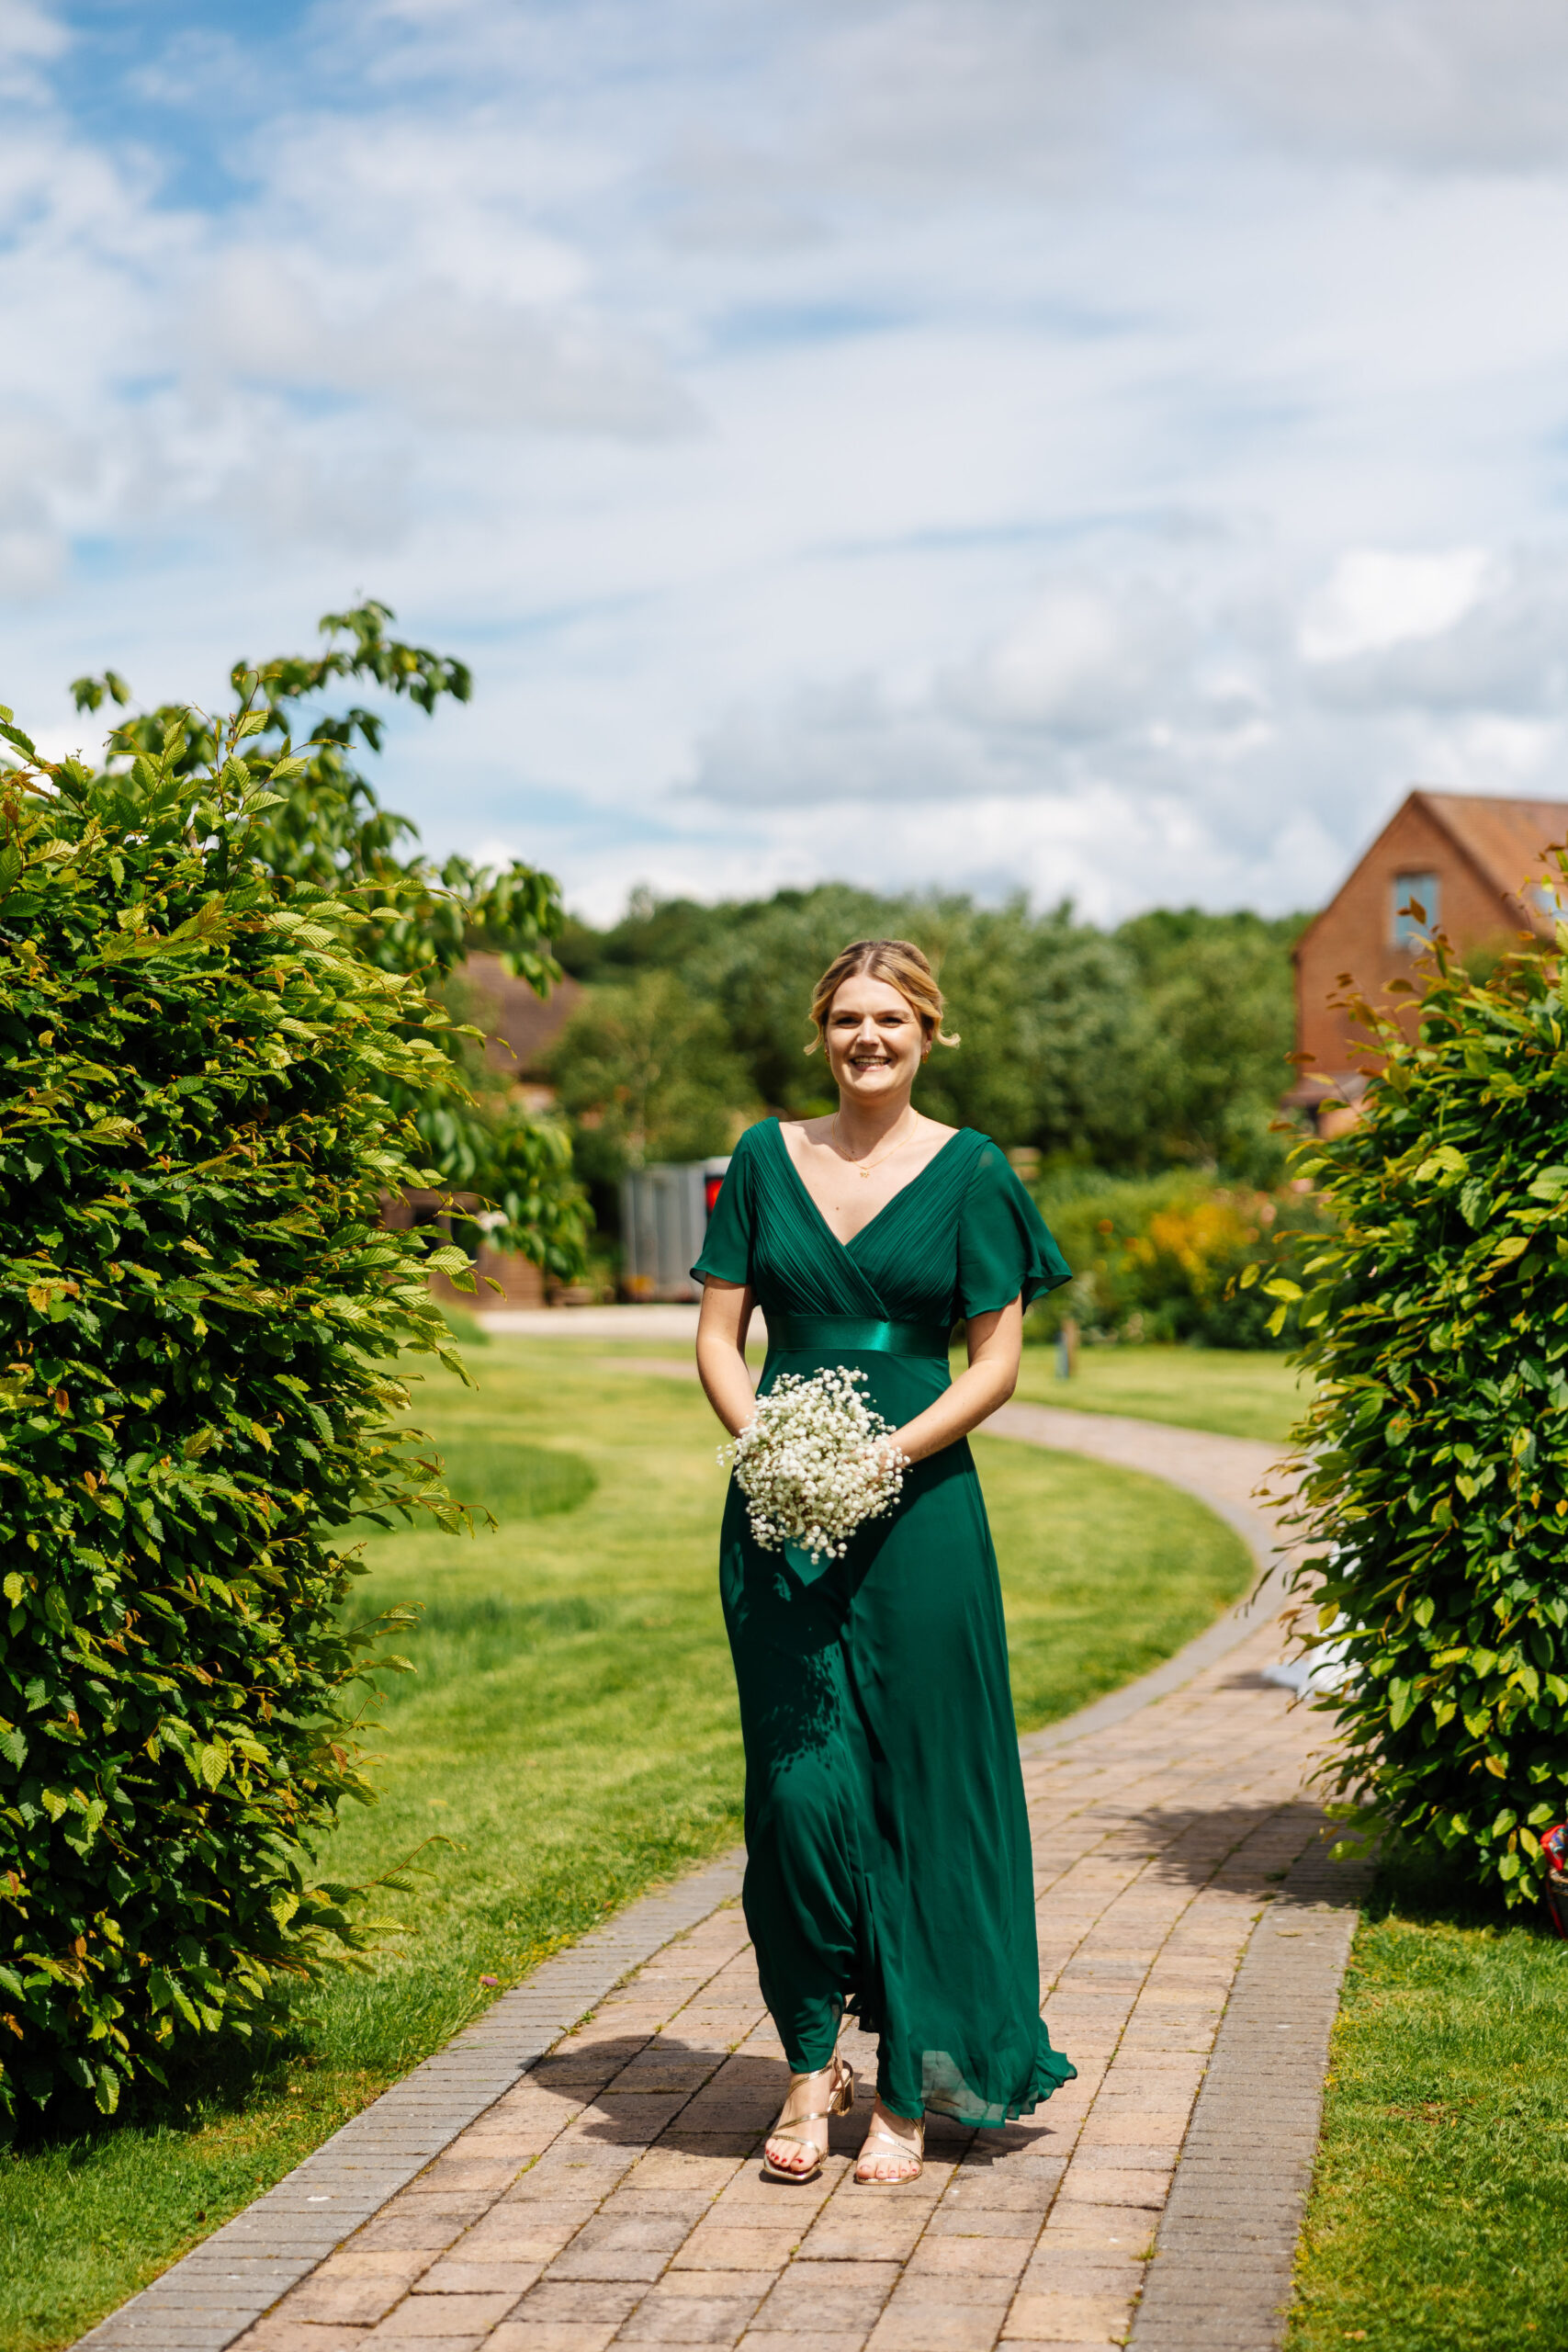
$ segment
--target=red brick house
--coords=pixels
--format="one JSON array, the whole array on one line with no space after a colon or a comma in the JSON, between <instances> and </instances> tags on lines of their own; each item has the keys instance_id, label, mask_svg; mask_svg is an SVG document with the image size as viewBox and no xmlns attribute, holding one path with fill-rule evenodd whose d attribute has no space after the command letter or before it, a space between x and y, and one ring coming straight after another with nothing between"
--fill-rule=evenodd
<instances>
[{"instance_id":1,"label":"red brick house","mask_svg":"<svg viewBox=\"0 0 1568 2352\"><path fill-rule=\"evenodd\" d=\"M457 976L472 996L470 1019L487 1034L486 1059L492 1069L513 1080L529 1110L546 1109L555 1101L555 1091L543 1067L545 1057L586 994L581 984L566 974L555 983L547 998L539 998L526 982L509 974L497 956L475 953L458 967Z\"/></svg>"},{"instance_id":2,"label":"red brick house","mask_svg":"<svg viewBox=\"0 0 1568 2352\"><path fill-rule=\"evenodd\" d=\"M1390 993L1391 982L1417 980L1425 931L1440 928L1461 954L1510 944L1521 932L1548 937L1558 910L1555 870L1544 865L1546 847L1568 840L1568 802L1465 795L1416 788L1406 798L1294 947L1298 1050L1307 1057L1286 1102L1314 1111L1325 1132L1348 1114L1323 1105L1327 1098L1352 1104L1363 1089L1370 1057L1345 1012L1330 1004L1347 974L1369 998L1398 1012L1411 1001ZM1423 909L1424 921L1405 911L1413 901Z\"/></svg>"},{"instance_id":3,"label":"red brick house","mask_svg":"<svg viewBox=\"0 0 1568 2352\"><path fill-rule=\"evenodd\" d=\"M497 956L477 954L468 957L457 971L469 996L462 1014L486 1034L486 1062L513 1082L517 1094L529 1111L546 1110L555 1100L555 1090L543 1065L547 1053L585 993L581 984L567 975L555 984L547 998L540 999L526 983L508 973ZM542 1272L527 1258L493 1250L487 1243L480 1246L477 1268L479 1280L477 1294L458 1293L444 1274L430 1276L431 1288L441 1303L480 1313L492 1308L543 1306L547 1301ZM387 1224L403 1227L426 1221L447 1222L447 1195L432 1192L412 1192L383 1204ZM473 1195L451 1194L460 1208L473 1206ZM499 1283L500 1295L489 1285Z\"/></svg>"}]
</instances>

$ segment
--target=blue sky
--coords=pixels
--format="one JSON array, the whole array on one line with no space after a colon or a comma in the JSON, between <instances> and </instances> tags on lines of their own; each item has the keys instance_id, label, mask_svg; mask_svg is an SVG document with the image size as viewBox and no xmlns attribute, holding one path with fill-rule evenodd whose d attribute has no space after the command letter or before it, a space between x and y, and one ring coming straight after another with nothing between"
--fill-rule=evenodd
<instances>
[{"instance_id":1,"label":"blue sky","mask_svg":"<svg viewBox=\"0 0 1568 2352\"><path fill-rule=\"evenodd\" d=\"M112 662L144 696L219 695L229 662L304 645L319 613L363 591L386 597L411 635L473 662L473 705L394 727L381 781L434 846L547 862L581 910L608 917L636 882L711 895L821 878L1073 897L1100 918L1165 901L1284 908L1318 899L1408 783L1568 797L1568 14L1548 0L275 0L262 6L0 0L0 693L56 748L82 740L64 682Z\"/></svg>"}]
</instances>

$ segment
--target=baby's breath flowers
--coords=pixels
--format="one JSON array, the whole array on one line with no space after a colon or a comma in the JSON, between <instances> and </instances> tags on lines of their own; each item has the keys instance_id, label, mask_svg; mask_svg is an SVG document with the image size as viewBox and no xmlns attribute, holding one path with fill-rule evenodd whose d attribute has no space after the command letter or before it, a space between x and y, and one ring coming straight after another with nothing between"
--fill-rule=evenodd
<instances>
[{"instance_id":1,"label":"baby's breath flowers","mask_svg":"<svg viewBox=\"0 0 1568 2352\"><path fill-rule=\"evenodd\" d=\"M845 1367L828 1367L812 1374L781 1374L771 1392L758 1399L753 1418L717 1455L721 1464L733 1461L736 1479L748 1498L748 1513L754 1538L764 1550L795 1547L817 1559L841 1557L856 1527L890 1509L900 1492L908 1458L880 1442L891 1433L891 1425L858 1394L866 1374Z\"/></svg>"}]
</instances>

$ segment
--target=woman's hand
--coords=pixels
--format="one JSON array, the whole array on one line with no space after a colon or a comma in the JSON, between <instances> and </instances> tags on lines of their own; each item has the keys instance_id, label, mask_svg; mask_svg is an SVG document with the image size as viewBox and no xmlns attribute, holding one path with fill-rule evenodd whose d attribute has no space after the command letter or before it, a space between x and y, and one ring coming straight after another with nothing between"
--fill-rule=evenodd
<instances>
[{"instance_id":1,"label":"woman's hand","mask_svg":"<svg viewBox=\"0 0 1568 2352\"><path fill-rule=\"evenodd\" d=\"M967 1330L968 1366L931 1407L880 1442L914 1464L966 1436L1011 1396L1016 1385L1021 1351L1022 1307L1017 1298L1003 1309L971 1318ZM706 1278L696 1344L697 1367L705 1393L722 1424L733 1437L750 1420L756 1406L753 1385L745 1358L745 1338L754 1302L749 1287Z\"/></svg>"},{"instance_id":2,"label":"woman's hand","mask_svg":"<svg viewBox=\"0 0 1568 2352\"><path fill-rule=\"evenodd\" d=\"M1021 1352L1022 1306L1019 1298L1004 1308L970 1319L967 1329L968 1366L930 1408L897 1431L886 1442L897 1446L912 1464L938 1453L967 1435L1011 1396L1016 1385Z\"/></svg>"},{"instance_id":3,"label":"woman's hand","mask_svg":"<svg viewBox=\"0 0 1568 2352\"><path fill-rule=\"evenodd\" d=\"M910 1458L903 1443L903 1431L894 1430L876 1440L868 1451L879 1474L886 1476L894 1471L901 1471L908 1466Z\"/></svg>"}]
</instances>

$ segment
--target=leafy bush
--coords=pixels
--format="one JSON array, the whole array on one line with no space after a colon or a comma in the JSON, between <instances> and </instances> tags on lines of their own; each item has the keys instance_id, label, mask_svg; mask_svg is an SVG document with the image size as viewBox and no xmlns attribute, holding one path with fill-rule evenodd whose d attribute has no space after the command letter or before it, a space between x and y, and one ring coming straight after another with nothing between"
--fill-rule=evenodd
<instances>
[{"instance_id":1,"label":"leafy bush","mask_svg":"<svg viewBox=\"0 0 1568 2352\"><path fill-rule=\"evenodd\" d=\"M344 1608L359 1565L338 1533L357 1512L425 1507L452 1525L432 1464L387 1429L408 1396L388 1363L400 1347L454 1355L424 1285L423 1238L378 1228L379 1194L431 1176L409 1162L419 1138L386 1098L449 1072L417 983L378 969L354 944L362 918L342 896L270 872L252 853L272 780L287 789L300 763L253 764L235 755L261 716L231 720L194 770L180 719L123 775L40 763L5 712L3 732L27 761L0 777L0 1055L6 1079L0 1154L0 1524L6 1635L0 1666L0 2096L7 2110L73 2084L112 2109L127 2079L161 2071L179 2038L247 2028L273 1991L357 1942L342 1889L310 1883L313 1847L346 1799L369 1795L348 1696L394 1617L351 1625Z\"/></svg>"},{"instance_id":2,"label":"leafy bush","mask_svg":"<svg viewBox=\"0 0 1568 2352\"><path fill-rule=\"evenodd\" d=\"M485 1233L494 1247L524 1253L558 1279L570 1283L583 1272L588 1224L586 1200L572 1177L570 1139L559 1122L530 1114L463 1025L471 1018L459 970L470 952L489 951L543 996L559 973L550 942L565 920L554 878L516 860L498 872L451 855L438 867L409 844L419 838L411 820L385 808L354 760L357 745L378 752L385 726L380 714L356 706L334 716L315 711L310 740L294 758L291 734L300 708L340 683L366 683L432 714L443 697L467 702L472 684L465 664L388 635L392 610L376 600L321 618L322 650L233 666L231 683L251 711L248 735L229 748L231 759L281 787L254 810L248 851L292 882L352 895L366 919L355 928L355 951L389 973L416 974L453 1017L432 1034L465 1080L456 1090L439 1070L419 1072L420 1092L401 1080L390 1082L393 1107L412 1111L428 1158L446 1184L484 1195L490 1205ZM164 757L170 727L178 729L174 771L186 779L209 772L220 751L215 725L205 715L173 706L120 719L109 739L112 758ZM129 703L130 687L115 672L73 683L79 710ZM465 1227L471 1255L479 1237Z\"/></svg>"},{"instance_id":3,"label":"leafy bush","mask_svg":"<svg viewBox=\"0 0 1568 2352\"><path fill-rule=\"evenodd\" d=\"M1271 1194L1175 1173L1148 1179L1087 1178L1049 1180L1038 1189L1043 1210L1074 1270L1075 1279L1031 1311L1029 1335L1049 1339L1071 1315L1089 1341L1173 1342L1234 1348L1286 1347L1295 1335L1280 1325L1274 1298L1252 1286L1260 1269L1272 1269L1331 1221L1317 1200L1289 1191Z\"/></svg>"},{"instance_id":4,"label":"leafy bush","mask_svg":"<svg viewBox=\"0 0 1568 2352\"><path fill-rule=\"evenodd\" d=\"M1340 1138L1303 1148L1302 1161L1338 1210L1341 1227L1316 1256L1299 1311L1316 1400L1303 1430L1306 1526L1322 1549L1309 1563L1324 1630L1340 1619L1350 1678L1335 1698L1344 1736L1338 1771L1364 1825L1375 1821L1415 1848L1443 1854L1462 1878L1499 1884L1513 1903L1535 1894L1543 1876L1538 1833L1568 1811L1568 1592L1563 1577L1568 1486L1568 1015L1560 967L1533 955L1506 960L1484 983L1440 952L1414 1042L1363 1003L1357 1010L1387 1061L1368 1088L1359 1122Z\"/></svg>"}]
</instances>

